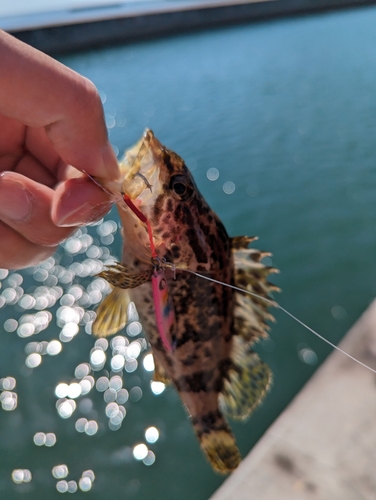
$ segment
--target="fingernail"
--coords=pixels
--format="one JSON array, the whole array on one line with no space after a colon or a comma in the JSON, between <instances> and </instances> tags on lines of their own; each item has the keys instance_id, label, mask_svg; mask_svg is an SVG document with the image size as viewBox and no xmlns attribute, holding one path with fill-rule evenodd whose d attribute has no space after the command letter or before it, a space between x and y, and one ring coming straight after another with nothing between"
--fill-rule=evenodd
<instances>
[{"instance_id":1,"label":"fingernail","mask_svg":"<svg viewBox=\"0 0 376 500\"><path fill-rule=\"evenodd\" d=\"M31 195L25 187L19 182L7 178L7 174L0 174L0 218L16 221L25 221L30 217L32 208Z\"/></svg>"},{"instance_id":2,"label":"fingernail","mask_svg":"<svg viewBox=\"0 0 376 500\"><path fill-rule=\"evenodd\" d=\"M112 202L106 202L95 205L89 203L85 203L76 209L66 214L60 219L56 220L56 224L61 227L80 226L88 223L93 222L102 217L110 210L112 206Z\"/></svg>"}]
</instances>

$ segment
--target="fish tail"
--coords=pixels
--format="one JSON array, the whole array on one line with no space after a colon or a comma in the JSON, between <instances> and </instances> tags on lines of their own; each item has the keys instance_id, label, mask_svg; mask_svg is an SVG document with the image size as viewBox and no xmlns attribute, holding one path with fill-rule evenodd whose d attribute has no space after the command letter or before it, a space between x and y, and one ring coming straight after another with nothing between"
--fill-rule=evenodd
<instances>
[{"instance_id":1,"label":"fish tail","mask_svg":"<svg viewBox=\"0 0 376 500\"><path fill-rule=\"evenodd\" d=\"M228 474L237 468L241 460L241 456L236 444L235 439L227 423L219 412L211 412L210 417L215 425L208 426L207 416L200 418L193 418L194 427L202 449L214 470L222 474Z\"/></svg>"}]
</instances>

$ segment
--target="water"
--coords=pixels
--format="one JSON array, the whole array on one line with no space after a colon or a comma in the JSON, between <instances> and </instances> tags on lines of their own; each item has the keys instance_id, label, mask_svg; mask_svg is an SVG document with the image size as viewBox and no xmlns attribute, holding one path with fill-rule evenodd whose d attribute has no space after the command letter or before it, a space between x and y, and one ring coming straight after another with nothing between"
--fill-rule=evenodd
<instances>
[{"instance_id":1,"label":"water","mask_svg":"<svg viewBox=\"0 0 376 500\"><path fill-rule=\"evenodd\" d=\"M272 263L282 271L273 281L282 288L281 304L336 343L375 297L374 262L376 216L373 203L376 186L375 162L376 70L376 8L250 25L153 41L64 57L62 61L94 81L102 94L111 140L120 152L139 138L145 126L152 128L160 140L187 160L205 197L221 217L231 235L258 234L257 247L274 252ZM156 396L150 388L151 373L143 368L144 344L131 347L139 368L121 374L130 400L115 403L127 409L120 430L109 430L110 411L107 393L92 389L85 395L75 397L76 384L69 388L68 406L54 394L67 394L61 383L78 383L86 365L74 374L77 366L93 361L99 362L105 345L94 347L95 340L85 330L90 331L90 315L82 317L84 311L93 308L103 292L103 283L96 283L87 275L120 251L120 243L116 212L112 212L104 223L87 229L68 242L57 257L29 275L25 272L3 278L2 297L6 288L23 288L28 295L22 306L33 307L34 286L49 286L49 303L44 308L42 299L37 303L39 310L2 305L0 323L32 313L20 334L29 334L35 322L40 333L22 338L14 331L1 331L0 377L13 377L16 381L17 407L14 396L3 397L9 411L0 410L0 491L1 499L36 498L53 500L61 495L56 488L75 490L75 483L93 485L87 493L79 489L78 498L181 499L206 500L221 482L204 460L180 401L171 388ZM328 354L329 348L277 310L270 341L259 345L260 354L272 367L275 377L270 395L247 423L233 425L241 451L245 455ZM66 325L59 355L42 354L48 349L44 341L58 340L62 327ZM36 433L55 434L57 444L37 446L33 440L47 440ZM144 431L152 426L159 430L159 439L154 443L147 442ZM53 477L52 468L64 464L69 470L67 477ZM107 368L121 346L106 349ZM138 444L144 444L151 452L148 466L133 456L143 457L146 449ZM88 373L86 381L109 375L102 370ZM30 470L32 479L25 472L12 474L12 470ZM35 368L27 368L25 358L29 364L42 363ZM12 330L17 324L8 321L7 328ZM48 346L50 350L60 349L57 343ZM73 262L85 261L81 268ZM29 481L16 484L20 477ZM4 384L12 388L12 379Z\"/></svg>"},{"instance_id":2,"label":"water","mask_svg":"<svg viewBox=\"0 0 376 500\"><path fill-rule=\"evenodd\" d=\"M128 3L132 3L133 0L117 1L118 0L54 0L53 4L47 0L15 0L12 2L3 3L0 6L0 16L21 16L39 13L51 12L60 10L63 11L72 11L81 9L86 10L90 10L96 8L100 8L118 6L122 6ZM134 0L138 4L150 1L148 0Z\"/></svg>"}]
</instances>

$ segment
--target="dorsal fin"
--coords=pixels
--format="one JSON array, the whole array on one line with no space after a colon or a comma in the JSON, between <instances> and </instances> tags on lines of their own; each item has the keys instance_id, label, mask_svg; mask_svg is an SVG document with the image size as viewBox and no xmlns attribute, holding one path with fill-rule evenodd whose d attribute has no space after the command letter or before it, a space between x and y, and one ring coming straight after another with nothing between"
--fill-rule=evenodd
<instances>
[{"instance_id":1,"label":"dorsal fin","mask_svg":"<svg viewBox=\"0 0 376 500\"><path fill-rule=\"evenodd\" d=\"M267 252L262 252L253 248L248 248L249 243L257 239L244 236L231 239L234 264L234 282L236 286L257 294L268 299L269 294L274 291L279 291L279 288L271 284L267 280L269 274L280 272L272 267L266 266L261 262L264 257L272 255ZM252 343L261 338L265 337L269 328L266 321L274 321L273 317L268 311L268 304L261 299L237 292L236 291L235 296L234 321L235 319L235 334L241 336L248 342Z\"/></svg>"},{"instance_id":2,"label":"dorsal fin","mask_svg":"<svg viewBox=\"0 0 376 500\"><path fill-rule=\"evenodd\" d=\"M235 292L233 348L230 355L232 363L224 382L224 386L219 398L220 405L228 417L236 419L246 418L261 402L271 384L272 374L270 369L251 348L252 344L261 338L267 337L268 326L267 321L274 321L273 317L268 311L268 304L261 299L239 292ZM274 268L266 266L261 262L263 258L271 254L248 247L250 243L258 238L248 236L232 238L231 242L234 262L234 285L267 298L272 291L279 291L278 287L268 283L267 278L269 274L279 272Z\"/></svg>"}]
</instances>

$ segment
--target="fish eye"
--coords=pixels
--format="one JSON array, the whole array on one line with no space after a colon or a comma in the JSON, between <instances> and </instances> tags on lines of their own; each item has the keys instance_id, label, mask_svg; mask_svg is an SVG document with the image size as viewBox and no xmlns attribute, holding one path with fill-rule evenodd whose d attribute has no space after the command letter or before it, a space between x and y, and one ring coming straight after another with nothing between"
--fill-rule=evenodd
<instances>
[{"instance_id":1,"label":"fish eye","mask_svg":"<svg viewBox=\"0 0 376 500\"><path fill-rule=\"evenodd\" d=\"M173 187L174 190L176 194L181 195L183 195L184 194L186 190L186 186L182 183L175 183Z\"/></svg>"},{"instance_id":2,"label":"fish eye","mask_svg":"<svg viewBox=\"0 0 376 500\"><path fill-rule=\"evenodd\" d=\"M188 187L187 186L186 181L186 177L182 175L177 175L173 177L172 178L170 184L170 189L171 189L179 196L184 196L187 192Z\"/></svg>"}]
</instances>

